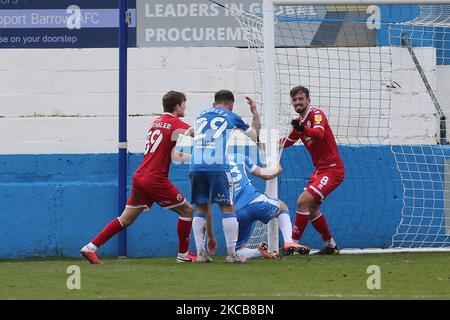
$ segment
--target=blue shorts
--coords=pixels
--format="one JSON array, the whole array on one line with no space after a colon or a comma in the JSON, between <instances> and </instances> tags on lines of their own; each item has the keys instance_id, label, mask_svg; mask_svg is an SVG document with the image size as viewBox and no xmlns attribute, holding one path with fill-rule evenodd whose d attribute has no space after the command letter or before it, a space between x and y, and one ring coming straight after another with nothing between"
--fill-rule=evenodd
<instances>
[{"instance_id":1,"label":"blue shorts","mask_svg":"<svg viewBox=\"0 0 450 320\"><path fill-rule=\"evenodd\" d=\"M216 203L220 205L230 205L234 204L233 199L234 195L233 184L231 174L229 171L195 171L191 173L191 188L192 192L191 197L191 203L199 205L204 205L209 203Z\"/></svg>"},{"instance_id":2,"label":"blue shorts","mask_svg":"<svg viewBox=\"0 0 450 320\"><path fill-rule=\"evenodd\" d=\"M245 207L237 212L237 218L239 225L239 232L238 239L236 245L236 249L238 249L249 240L250 236L251 236L252 226L255 221L260 221L265 224L266 224L272 219L278 216L279 213L280 201L276 199L271 198L265 195L260 195Z\"/></svg>"}]
</instances>

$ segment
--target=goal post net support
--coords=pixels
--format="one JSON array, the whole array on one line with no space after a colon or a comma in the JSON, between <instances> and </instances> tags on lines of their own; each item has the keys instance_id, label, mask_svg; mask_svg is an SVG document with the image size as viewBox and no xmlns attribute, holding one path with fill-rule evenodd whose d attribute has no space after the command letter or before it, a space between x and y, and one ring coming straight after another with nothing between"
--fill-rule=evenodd
<instances>
[{"instance_id":1,"label":"goal post net support","mask_svg":"<svg viewBox=\"0 0 450 320\"><path fill-rule=\"evenodd\" d=\"M262 100L261 114L266 135L266 165L275 166L281 157L282 166L289 169L289 175L284 174L277 180L268 182L266 192L286 202L291 210L295 209L295 202L313 170L310 158L299 144L284 151L276 148L277 138L286 136L290 129L289 122L295 115L290 103L289 91L293 86L302 85L310 89L312 104L324 110L333 131L346 167L346 180L329 198L322 207L334 236L344 248L450 248L450 148L448 144L447 121L450 111L450 6L433 1L366 1L362 0L334 1L293 1L263 0L262 12L232 11L246 33L255 71L255 90ZM278 249L278 229L275 223L270 227L257 223L249 246L255 246L262 241L268 241L272 249ZM309 231L313 247L322 246L321 240L313 230L307 230L306 239Z\"/></svg>"}]
</instances>

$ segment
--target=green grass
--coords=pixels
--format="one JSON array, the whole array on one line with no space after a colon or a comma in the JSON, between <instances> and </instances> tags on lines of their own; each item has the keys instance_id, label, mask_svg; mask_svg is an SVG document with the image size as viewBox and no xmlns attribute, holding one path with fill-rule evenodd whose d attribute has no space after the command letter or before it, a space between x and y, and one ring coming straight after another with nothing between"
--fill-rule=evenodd
<instances>
[{"instance_id":1,"label":"green grass","mask_svg":"<svg viewBox=\"0 0 450 320\"><path fill-rule=\"evenodd\" d=\"M444 299L450 299L450 255L446 253L399 253L389 254L345 255L333 257L310 256L290 257L280 261L252 260L245 264L225 264L223 257L215 257L215 262L208 264L177 264L174 258L130 259L104 259L102 265L91 265L82 259L50 260L0 261L0 299L167 299L171 300L234 299L238 300L257 299ZM69 265L78 265L81 269L81 290L68 290L65 283L70 275L65 272ZM368 265L378 265L381 269L381 289L369 290L366 285L368 275L367 270Z\"/></svg>"}]
</instances>

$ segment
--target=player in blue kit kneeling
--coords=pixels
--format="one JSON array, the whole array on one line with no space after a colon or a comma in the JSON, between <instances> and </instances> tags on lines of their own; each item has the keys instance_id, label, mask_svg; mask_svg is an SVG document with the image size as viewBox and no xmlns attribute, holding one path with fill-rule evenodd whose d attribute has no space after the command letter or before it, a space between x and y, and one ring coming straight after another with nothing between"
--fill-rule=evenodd
<instances>
[{"instance_id":1,"label":"player in blue kit kneeling","mask_svg":"<svg viewBox=\"0 0 450 320\"><path fill-rule=\"evenodd\" d=\"M280 259L281 255L277 252L269 251L267 243L263 242L255 249L248 248L246 245L251 236L252 228L254 221L260 221L266 225L272 219L277 218L279 227L283 236L284 244L283 248L289 254L308 254L311 249L293 242L291 237L292 231L292 225L289 214L288 208L284 202L278 199L272 198L258 192L251 183L246 172L265 180L269 180L274 178L281 174L281 167L274 169L262 168L256 165L249 157L239 154L231 154L228 159L231 169L234 191L234 198L237 218L239 226L239 230L238 239L236 245L236 254L242 258L250 259L262 256L267 259ZM217 243L212 226L212 215L209 213L207 226L208 246L208 250L210 254L214 254Z\"/></svg>"}]
</instances>

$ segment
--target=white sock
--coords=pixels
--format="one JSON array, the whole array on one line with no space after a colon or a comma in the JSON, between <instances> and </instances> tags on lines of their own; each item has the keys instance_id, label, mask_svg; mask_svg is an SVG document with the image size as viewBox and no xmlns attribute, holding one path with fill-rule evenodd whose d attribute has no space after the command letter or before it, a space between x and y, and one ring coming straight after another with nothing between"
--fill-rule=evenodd
<instances>
[{"instance_id":1,"label":"white sock","mask_svg":"<svg viewBox=\"0 0 450 320\"><path fill-rule=\"evenodd\" d=\"M235 214L224 214L222 221L223 230L225 238L227 249L227 254L230 255L234 255L235 253L235 248L238 237L238 222Z\"/></svg>"},{"instance_id":2,"label":"white sock","mask_svg":"<svg viewBox=\"0 0 450 320\"><path fill-rule=\"evenodd\" d=\"M333 248L337 245L336 244L333 238L329 239L331 240L325 241L325 246L332 248Z\"/></svg>"},{"instance_id":3,"label":"white sock","mask_svg":"<svg viewBox=\"0 0 450 320\"><path fill-rule=\"evenodd\" d=\"M195 214L192 224L192 228L194 236L197 251L197 255L201 255L205 253L205 241L206 219L206 215L203 215Z\"/></svg>"},{"instance_id":4,"label":"white sock","mask_svg":"<svg viewBox=\"0 0 450 320\"><path fill-rule=\"evenodd\" d=\"M236 253L240 258L253 259L259 257L261 257L261 254L258 249L243 248L238 250L237 249Z\"/></svg>"},{"instance_id":5,"label":"white sock","mask_svg":"<svg viewBox=\"0 0 450 320\"><path fill-rule=\"evenodd\" d=\"M278 225L280 229L285 243L288 242L293 242L292 237L292 225L289 214L284 212L282 212L278 217Z\"/></svg>"},{"instance_id":6,"label":"white sock","mask_svg":"<svg viewBox=\"0 0 450 320\"><path fill-rule=\"evenodd\" d=\"M98 248L91 242L87 244L86 247L91 251L96 252Z\"/></svg>"}]
</instances>

